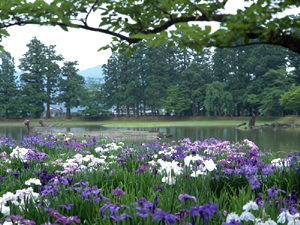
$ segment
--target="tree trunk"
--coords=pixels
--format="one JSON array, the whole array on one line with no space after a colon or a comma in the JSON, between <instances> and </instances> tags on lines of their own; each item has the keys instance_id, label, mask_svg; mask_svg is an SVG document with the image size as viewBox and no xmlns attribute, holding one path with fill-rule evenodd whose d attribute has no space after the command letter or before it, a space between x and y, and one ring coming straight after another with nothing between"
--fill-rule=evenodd
<instances>
[{"instance_id":1,"label":"tree trunk","mask_svg":"<svg viewBox=\"0 0 300 225\"><path fill-rule=\"evenodd\" d=\"M160 114L159 116L159 108L157 106L157 116L159 119Z\"/></svg>"},{"instance_id":2,"label":"tree trunk","mask_svg":"<svg viewBox=\"0 0 300 225\"><path fill-rule=\"evenodd\" d=\"M222 116L221 111L221 105L222 104L218 103L218 112L219 116Z\"/></svg>"},{"instance_id":3,"label":"tree trunk","mask_svg":"<svg viewBox=\"0 0 300 225\"><path fill-rule=\"evenodd\" d=\"M135 117L135 107L134 103L132 107L133 113L133 117Z\"/></svg>"},{"instance_id":4,"label":"tree trunk","mask_svg":"<svg viewBox=\"0 0 300 225\"><path fill-rule=\"evenodd\" d=\"M49 83L50 83L49 79L51 78L47 77L47 113L46 118L49 119L50 117L50 87Z\"/></svg>"},{"instance_id":5,"label":"tree trunk","mask_svg":"<svg viewBox=\"0 0 300 225\"><path fill-rule=\"evenodd\" d=\"M146 117L146 112L145 99L144 101L143 104L144 102L143 107L144 117Z\"/></svg>"},{"instance_id":6,"label":"tree trunk","mask_svg":"<svg viewBox=\"0 0 300 225\"><path fill-rule=\"evenodd\" d=\"M196 111L195 102L195 97L193 97L193 117L197 116L196 115Z\"/></svg>"},{"instance_id":7,"label":"tree trunk","mask_svg":"<svg viewBox=\"0 0 300 225\"><path fill-rule=\"evenodd\" d=\"M8 119L9 118L8 109L5 109L5 118Z\"/></svg>"},{"instance_id":8,"label":"tree trunk","mask_svg":"<svg viewBox=\"0 0 300 225\"><path fill-rule=\"evenodd\" d=\"M243 117L244 117L244 112L243 103L241 103L240 108L240 116Z\"/></svg>"},{"instance_id":9,"label":"tree trunk","mask_svg":"<svg viewBox=\"0 0 300 225\"><path fill-rule=\"evenodd\" d=\"M151 116L154 117L154 114L153 105L151 105Z\"/></svg>"},{"instance_id":10,"label":"tree trunk","mask_svg":"<svg viewBox=\"0 0 300 225\"><path fill-rule=\"evenodd\" d=\"M258 116L259 113L258 108L257 106L255 109L255 116Z\"/></svg>"},{"instance_id":11,"label":"tree trunk","mask_svg":"<svg viewBox=\"0 0 300 225\"><path fill-rule=\"evenodd\" d=\"M137 118L139 118L139 104L137 102L136 106L137 110Z\"/></svg>"},{"instance_id":12,"label":"tree trunk","mask_svg":"<svg viewBox=\"0 0 300 225\"><path fill-rule=\"evenodd\" d=\"M120 109L118 104L117 106L117 116L119 119L120 115Z\"/></svg>"},{"instance_id":13,"label":"tree trunk","mask_svg":"<svg viewBox=\"0 0 300 225\"><path fill-rule=\"evenodd\" d=\"M71 115L70 108L67 108L66 111L66 119L71 119Z\"/></svg>"},{"instance_id":14,"label":"tree trunk","mask_svg":"<svg viewBox=\"0 0 300 225\"><path fill-rule=\"evenodd\" d=\"M131 117L130 116L130 110L128 105L127 107L127 118Z\"/></svg>"},{"instance_id":15,"label":"tree trunk","mask_svg":"<svg viewBox=\"0 0 300 225\"><path fill-rule=\"evenodd\" d=\"M267 112L267 116L272 116L272 114L271 110L268 110Z\"/></svg>"}]
</instances>

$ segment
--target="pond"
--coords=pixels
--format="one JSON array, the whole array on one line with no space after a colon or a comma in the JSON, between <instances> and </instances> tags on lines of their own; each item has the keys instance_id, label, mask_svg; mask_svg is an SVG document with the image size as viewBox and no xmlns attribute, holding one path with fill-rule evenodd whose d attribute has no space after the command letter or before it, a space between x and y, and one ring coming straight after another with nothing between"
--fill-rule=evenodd
<instances>
[{"instance_id":1,"label":"pond","mask_svg":"<svg viewBox=\"0 0 300 225\"><path fill-rule=\"evenodd\" d=\"M175 140L177 141L184 138L190 138L191 141L208 139L212 137L222 141L227 140L231 142L237 142L246 139L253 141L261 150L276 152L282 151L287 152L294 150L300 151L300 129L298 128L275 129L269 128L262 128L250 130L239 130L232 127L216 126L205 127L201 126L177 126L173 127L133 127L121 128L126 129L140 131L146 131L153 130L172 134L174 138L168 139L164 139L161 141L168 141ZM0 137L6 136L7 137L11 137L17 140L25 137L27 133L27 129L25 126L19 127L14 126L8 127L0 126ZM71 127L63 127L54 131L61 132L86 132L87 135L89 131L101 131L109 129L116 129L112 127L94 126L81 126L75 125Z\"/></svg>"}]
</instances>

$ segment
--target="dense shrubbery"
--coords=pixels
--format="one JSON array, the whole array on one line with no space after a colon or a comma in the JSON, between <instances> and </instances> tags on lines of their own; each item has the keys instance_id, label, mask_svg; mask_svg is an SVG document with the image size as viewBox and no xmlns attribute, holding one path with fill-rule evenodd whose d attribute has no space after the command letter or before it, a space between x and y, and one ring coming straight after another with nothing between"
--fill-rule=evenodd
<instances>
[{"instance_id":1,"label":"dense shrubbery","mask_svg":"<svg viewBox=\"0 0 300 225\"><path fill-rule=\"evenodd\" d=\"M139 145L128 142L116 142L108 143L103 139L97 141L96 137L86 136L83 141L64 136L56 137L49 135L43 140L35 136L16 141L10 138L0 138L0 218L4 224L157 224L273 224L281 223L299 224L298 200L300 188L298 184L299 176L299 152L292 152L284 159L274 159L271 153L262 153L255 144L247 140L240 143L221 142L212 138L208 140L192 142L186 139L168 144L157 141Z\"/></svg>"}]
</instances>

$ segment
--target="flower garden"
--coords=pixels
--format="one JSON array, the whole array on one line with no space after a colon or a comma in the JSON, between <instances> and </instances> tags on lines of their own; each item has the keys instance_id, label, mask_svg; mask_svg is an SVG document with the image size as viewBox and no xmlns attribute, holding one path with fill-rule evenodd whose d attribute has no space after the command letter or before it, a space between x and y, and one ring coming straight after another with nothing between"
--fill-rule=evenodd
<instances>
[{"instance_id":1,"label":"flower garden","mask_svg":"<svg viewBox=\"0 0 300 225\"><path fill-rule=\"evenodd\" d=\"M276 159L270 152L262 152L252 141L244 140L239 143L224 142L213 139L191 142L188 138L167 144L158 139L153 142L138 144L127 141L119 142L88 136L80 140L64 135L56 136L48 135L44 138L26 136L23 141L5 137L0 139L0 224L139 224L221 224L225 225L252 224L300 224L298 201L300 190L300 153L293 151L284 159Z\"/></svg>"}]
</instances>

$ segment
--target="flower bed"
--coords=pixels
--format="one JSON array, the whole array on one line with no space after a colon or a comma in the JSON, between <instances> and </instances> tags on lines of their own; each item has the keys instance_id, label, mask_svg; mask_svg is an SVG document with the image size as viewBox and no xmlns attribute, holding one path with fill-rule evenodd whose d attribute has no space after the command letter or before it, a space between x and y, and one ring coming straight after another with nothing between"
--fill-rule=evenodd
<instances>
[{"instance_id":1,"label":"flower bed","mask_svg":"<svg viewBox=\"0 0 300 225\"><path fill-rule=\"evenodd\" d=\"M186 139L168 144L157 141L138 145L128 142L107 142L88 135L83 141L71 137L47 135L46 138L28 137L18 141L8 138L0 138L0 219L2 224L225 224L300 224L298 207L300 168L299 162L300 152L292 152L284 159L274 159L271 153L261 152L253 142L245 140L240 143L221 142L212 138L208 140L191 142Z\"/></svg>"}]
</instances>

